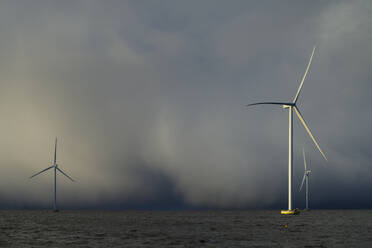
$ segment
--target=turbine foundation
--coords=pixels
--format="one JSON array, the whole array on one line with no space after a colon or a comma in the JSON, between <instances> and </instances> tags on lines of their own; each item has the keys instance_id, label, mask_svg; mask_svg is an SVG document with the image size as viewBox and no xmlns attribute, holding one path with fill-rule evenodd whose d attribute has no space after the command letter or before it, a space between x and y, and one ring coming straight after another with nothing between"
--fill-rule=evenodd
<instances>
[{"instance_id":1,"label":"turbine foundation","mask_svg":"<svg viewBox=\"0 0 372 248\"><path fill-rule=\"evenodd\" d=\"M297 208L293 210L281 210L281 214L284 215L296 215L300 214L300 210Z\"/></svg>"}]
</instances>

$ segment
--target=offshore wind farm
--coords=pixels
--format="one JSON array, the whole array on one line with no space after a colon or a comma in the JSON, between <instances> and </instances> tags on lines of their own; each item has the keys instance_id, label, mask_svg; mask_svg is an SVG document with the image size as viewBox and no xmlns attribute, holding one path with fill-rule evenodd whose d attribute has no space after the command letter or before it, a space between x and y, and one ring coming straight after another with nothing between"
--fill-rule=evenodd
<instances>
[{"instance_id":1,"label":"offshore wind farm","mask_svg":"<svg viewBox=\"0 0 372 248\"><path fill-rule=\"evenodd\" d=\"M372 247L372 197L371 136L372 48L372 2L367 0L345 1L264 1L224 0L182 1L167 0L153 1L81 1L7 0L0 3L0 247Z\"/></svg>"},{"instance_id":2,"label":"offshore wind farm","mask_svg":"<svg viewBox=\"0 0 372 248\"><path fill-rule=\"evenodd\" d=\"M327 159L314 137L304 119L300 111L297 106L297 102L310 67L314 54L316 47L314 46L307 66L304 74L301 80L300 85L294 98L292 102L262 102L254 103L246 105L247 107L251 106L260 105L278 105L283 107L283 109L288 109L289 113L289 122L288 145L288 210L282 210L281 213L284 214L299 214L299 209L293 209L293 205L292 201L293 195L293 110L294 110L305 129L315 145L325 160Z\"/></svg>"}]
</instances>

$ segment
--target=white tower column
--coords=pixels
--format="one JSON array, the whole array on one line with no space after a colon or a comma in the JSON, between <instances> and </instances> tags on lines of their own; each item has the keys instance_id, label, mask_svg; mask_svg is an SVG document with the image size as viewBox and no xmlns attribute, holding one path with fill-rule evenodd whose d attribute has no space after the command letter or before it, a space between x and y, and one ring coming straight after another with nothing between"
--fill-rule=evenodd
<instances>
[{"instance_id":1,"label":"white tower column","mask_svg":"<svg viewBox=\"0 0 372 248\"><path fill-rule=\"evenodd\" d=\"M293 186L293 113L292 106L289 106L289 143L288 150L289 148L288 159L288 210L292 210Z\"/></svg>"},{"instance_id":2,"label":"white tower column","mask_svg":"<svg viewBox=\"0 0 372 248\"><path fill-rule=\"evenodd\" d=\"M308 175L306 175L306 209L309 209L308 202Z\"/></svg>"},{"instance_id":3,"label":"white tower column","mask_svg":"<svg viewBox=\"0 0 372 248\"><path fill-rule=\"evenodd\" d=\"M56 203L56 167L54 167L54 210L57 210Z\"/></svg>"}]
</instances>

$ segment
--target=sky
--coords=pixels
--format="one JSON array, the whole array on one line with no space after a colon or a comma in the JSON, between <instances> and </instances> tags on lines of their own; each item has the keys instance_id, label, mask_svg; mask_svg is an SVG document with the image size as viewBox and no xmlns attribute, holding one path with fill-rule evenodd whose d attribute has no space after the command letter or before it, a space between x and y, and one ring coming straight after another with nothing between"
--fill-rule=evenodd
<instances>
[{"instance_id":1,"label":"sky","mask_svg":"<svg viewBox=\"0 0 372 248\"><path fill-rule=\"evenodd\" d=\"M297 104L328 159L326 163L295 116L294 121L294 207L304 208L304 192L298 192L304 170L301 151L305 148L310 175L310 208L372 208L372 184L371 123L372 61L372 4L369 0L343 1L275 1L215 0L107 1L89 0L67 1L0 1L0 209L34 209L52 207L53 175L51 170L29 180L30 175L52 165L54 138L58 137L57 164L75 180L74 184L60 174L57 178L57 197L60 208L85 209L283 209L287 207L288 112L279 106L261 106L246 108L246 104L261 101L291 101L294 97L314 45L318 46Z\"/></svg>"}]
</instances>

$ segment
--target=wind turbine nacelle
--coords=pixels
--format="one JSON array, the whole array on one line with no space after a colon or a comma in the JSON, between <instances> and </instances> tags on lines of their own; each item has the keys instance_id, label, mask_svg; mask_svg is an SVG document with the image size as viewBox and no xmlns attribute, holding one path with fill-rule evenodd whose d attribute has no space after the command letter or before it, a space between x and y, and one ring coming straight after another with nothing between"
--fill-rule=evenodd
<instances>
[{"instance_id":1,"label":"wind turbine nacelle","mask_svg":"<svg viewBox=\"0 0 372 248\"><path fill-rule=\"evenodd\" d=\"M283 109L286 109L291 107L293 106L287 105L282 105Z\"/></svg>"}]
</instances>

